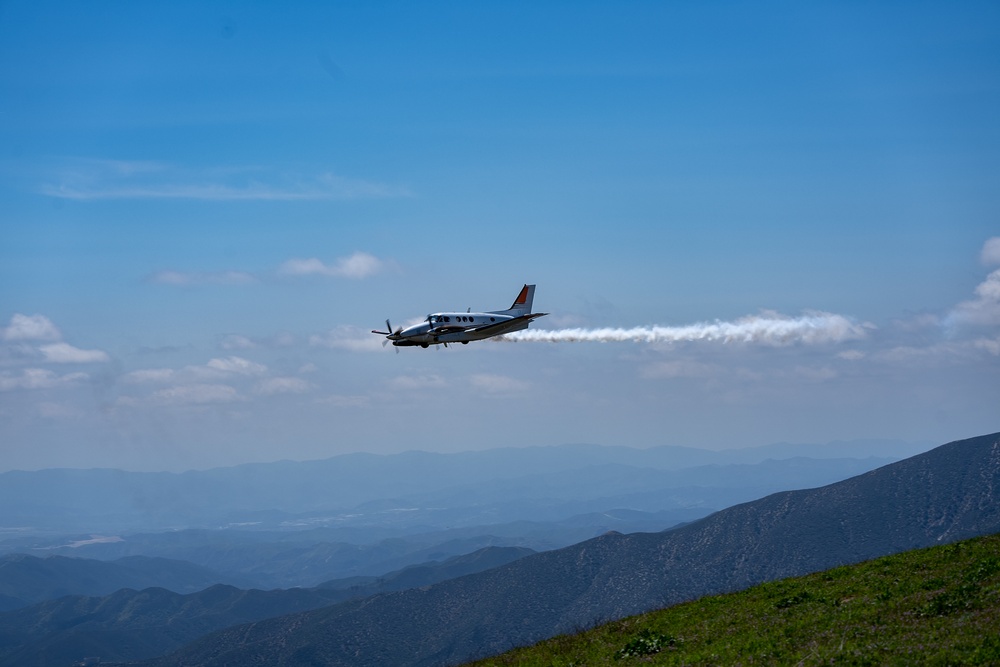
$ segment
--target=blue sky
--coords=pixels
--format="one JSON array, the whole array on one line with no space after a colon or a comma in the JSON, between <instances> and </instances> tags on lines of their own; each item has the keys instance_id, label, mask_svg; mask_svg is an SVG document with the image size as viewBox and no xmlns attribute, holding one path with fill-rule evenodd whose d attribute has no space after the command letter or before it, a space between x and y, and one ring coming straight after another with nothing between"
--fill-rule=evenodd
<instances>
[{"instance_id":1,"label":"blue sky","mask_svg":"<svg viewBox=\"0 0 1000 667\"><path fill-rule=\"evenodd\" d=\"M671 443L712 448L873 437L941 442L1000 429L1000 19L996 3L290 3L5 2L0 14L0 469L91 466L179 470L254 461L319 458L349 451L458 450L580 442L641 447ZM728 340L686 338L648 342L486 342L444 350L384 349L368 330L441 310L506 308L524 282L538 283L534 309L551 313L531 327L545 330L797 323L817 313L844 326L828 336Z\"/></svg>"}]
</instances>

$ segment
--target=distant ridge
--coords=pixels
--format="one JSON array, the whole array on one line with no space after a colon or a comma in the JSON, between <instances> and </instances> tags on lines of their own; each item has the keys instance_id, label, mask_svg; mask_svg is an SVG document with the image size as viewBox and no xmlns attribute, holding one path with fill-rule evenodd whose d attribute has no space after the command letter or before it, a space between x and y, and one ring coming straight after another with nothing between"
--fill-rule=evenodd
<instances>
[{"instance_id":1,"label":"distant ridge","mask_svg":"<svg viewBox=\"0 0 1000 667\"><path fill-rule=\"evenodd\" d=\"M109 594L121 588L143 588L160 587L179 593L192 593L222 582L245 587L246 581L237 576L231 576L184 561L157 557L131 556L109 562L61 556L39 557L21 554L0 556L0 612L67 595L83 595L96 596Z\"/></svg>"},{"instance_id":2,"label":"distant ridge","mask_svg":"<svg viewBox=\"0 0 1000 667\"><path fill-rule=\"evenodd\" d=\"M1000 433L950 443L906 460L822 488L780 493L724 510L692 524L665 533L609 534L567 548L526 557L509 565L421 589L376 596L359 605L331 607L217 632L151 665L297 665L302 664L427 666L456 664L581 627L713 593L740 589L760 582L797 575L907 550L1000 531Z\"/></svg>"},{"instance_id":3,"label":"distant ridge","mask_svg":"<svg viewBox=\"0 0 1000 667\"><path fill-rule=\"evenodd\" d=\"M0 664L21 667L50 667L70 665L86 656L100 656L104 662L130 661L164 654L212 631L239 624L330 605L369 596L378 592L426 585L505 564L533 552L527 549L507 547L490 547L440 562L429 562L385 574L382 578L367 577L349 581L332 581L323 586L309 589L270 590L241 590L227 585L215 585L195 593L181 595L156 586L142 590L122 589L103 597L66 596L0 615ZM170 562L163 559L145 559L151 561Z\"/></svg>"},{"instance_id":4,"label":"distant ridge","mask_svg":"<svg viewBox=\"0 0 1000 667\"><path fill-rule=\"evenodd\" d=\"M444 454L412 451L389 455L349 454L317 461L252 464L183 473L138 472L104 469L58 469L0 472L0 526L83 534L132 532L303 520L313 525L326 512L354 514L364 506L370 518L376 508L366 503L407 502L406 507L463 507L458 516L424 512L422 517L455 526L458 518L466 525L484 522L480 516L468 517L469 505L488 506L500 516L488 522L520 519L527 500L532 506L531 519L554 520L573 514L623 507L648 511L668 510L663 494L689 485L718 487L716 473L708 467L759 464L771 459L765 478L775 480L773 460L813 458L814 475L804 486L814 486L859 473L862 461L875 457L886 463L920 446L892 441L859 441L821 445L772 445L739 450L713 451L668 445L641 449L616 446L570 445L495 449ZM740 470L729 490L743 490L753 470ZM594 502L595 506L564 511L563 503ZM682 507L689 507L700 496L683 493ZM737 502L764 495L753 491L738 496ZM719 504L713 496L707 507L716 509L733 503ZM765 492L794 487L781 484L768 486ZM382 515L385 525L398 525ZM703 467L691 474L682 470Z\"/></svg>"}]
</instances>

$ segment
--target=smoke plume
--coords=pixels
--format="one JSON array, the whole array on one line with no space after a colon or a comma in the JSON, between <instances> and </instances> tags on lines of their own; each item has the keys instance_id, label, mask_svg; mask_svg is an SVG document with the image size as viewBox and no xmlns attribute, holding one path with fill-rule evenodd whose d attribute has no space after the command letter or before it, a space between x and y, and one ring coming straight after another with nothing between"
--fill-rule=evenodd
<instances>
[{"instance_id":1,"label":"smoke plume","mask_svg":"<svg viewBox=\"0 0 1000 667\"><path fill-rule=\"evenodd\" d=\"M507 334L499 339L511 342L635 342L652 343L698 341L711 341L727 343L747 343L777 346L796 344L812 344L833 343L864 338L870 325L858 324L841 315L823 312L807 312L797 317L791 317L771 312L766 312L759 315L748 316L732 321L718 321L679 326L648 326L628 328L570 328L558 330L532 329Z\"/></svg>"}]
</instances>

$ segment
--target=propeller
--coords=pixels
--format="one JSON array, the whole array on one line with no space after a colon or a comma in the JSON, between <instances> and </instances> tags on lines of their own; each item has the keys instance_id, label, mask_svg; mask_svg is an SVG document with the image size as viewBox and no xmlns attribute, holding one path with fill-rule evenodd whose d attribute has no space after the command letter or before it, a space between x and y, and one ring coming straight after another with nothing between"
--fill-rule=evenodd
<instances>
[{"instance_id":1,"label":"propeller","mask_svg":"<svg viewBox=\"0 0 1000 667\"><path fill-rule=\"evenodd\" d=\"M372 333L383 335L387 337L382 343L382 346L385 347L389 341L388 336L401 334L403 327L401 326L399 327L393 332L390 320L387 318L385 322L386 324L386 331L372 330ZM399 352L398 347L396 352Z\"/></svg>"},{"instance_id":2,"label":"propeller","mask_svg":"<svg viewBox=\"0 0 1000 667\"><path fill-rule=\"evenodd\" d=\"M398 327L393 333L389 319L387 319L386 322L387 331L372 330L372 333L384 335L397 335L402 332L403 328L402 326Z\"/></svg>"}]
</instances>

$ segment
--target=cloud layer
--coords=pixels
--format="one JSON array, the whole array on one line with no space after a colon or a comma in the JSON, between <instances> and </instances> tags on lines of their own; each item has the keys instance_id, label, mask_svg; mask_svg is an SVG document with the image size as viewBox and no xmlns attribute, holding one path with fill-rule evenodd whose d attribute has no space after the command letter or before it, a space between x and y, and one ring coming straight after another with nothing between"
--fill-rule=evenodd
<instances>
[{"instance_id":1,"label":"cloud layer","mask_svg":"<svg viewBox=\"0 0 1000 667\"><path fill-rule=\"evenodd\" d=\"M371 181L349 178L328 172L312 175L302 175L254 166L187 168L163 162L75 158L66 158L49 168L42 184L36 188L39 193L50 197L83 201L126 199L180 199L210 201L291 201L377 199L409 196L408 188Z\"/></svg>"},{"instance_id":2,"label":"cloud layer","mask_svg":"<svg viewBox=\"0 0 1000 667\"><path fill-rule=\"evenodd\" d=\"M327 263L317 258L292 258L282 263L275 272L278 276L318 276L356 280L368 278L384 271L393 262L381 259L367 252L357 251L350 255L336 259L331 263ZM192 287L206 285L228 285L233 286L259 284L267 274L256 275L252 272L232 270L222 271L184 271L168 269L155 272L148 276L148 282L163 285L181 287ZM22 327L28 328L31 323L23 323Z\"/></svg>"},{"instance_id":3,"label":"cloud layer","mask_svg":"<svg viewBox=\"0 0 1000 667\"><path fill-rule=\"evenodd\" d=\"M287 275L316 275L356 279L361 279L377 274L385 268L385 262L368 253L359 251L348 257L338 259L332 264L327 264L316 258L287 260L279 269L279 273Z\"/></svg>"}]
</instances>

